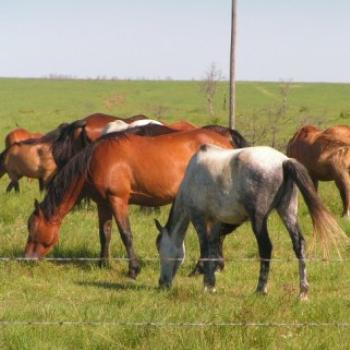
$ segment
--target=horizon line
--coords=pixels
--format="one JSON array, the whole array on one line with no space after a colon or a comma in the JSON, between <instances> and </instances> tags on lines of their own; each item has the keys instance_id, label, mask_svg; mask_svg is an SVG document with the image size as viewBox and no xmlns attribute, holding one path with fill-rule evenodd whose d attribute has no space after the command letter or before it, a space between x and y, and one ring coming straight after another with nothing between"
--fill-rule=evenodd
<instances>
[{"instance_id":1,"label":"horizon line","mask_svg":"<svg viewBox=\"0 0 350 350\"><path fill-rule=\"evenodd\" d=\"M206 80L204 79L194 78L178 79L170 77L158 78L141 77L119 78L117 76L113 76L109 77L105 75L98 75L94 77L81 77L72 75L58 74L50 74L46 76L0 76L1 80L5 79L9 79L38 80L45 80L68 81L119 81L123 82L132 81L137 82L141 81L168 82L202 82ZM236 83L278 83L287 84L285 83L294 84L342 84L346 85L350 84L350 81L340 81L304 80L294 80L290 78L286 79L281 78L277 80L267 80L247 79L237 80ZM216 82L226 83L230 83L228 79L220 79Z\"/></svg>"}]
</instances>

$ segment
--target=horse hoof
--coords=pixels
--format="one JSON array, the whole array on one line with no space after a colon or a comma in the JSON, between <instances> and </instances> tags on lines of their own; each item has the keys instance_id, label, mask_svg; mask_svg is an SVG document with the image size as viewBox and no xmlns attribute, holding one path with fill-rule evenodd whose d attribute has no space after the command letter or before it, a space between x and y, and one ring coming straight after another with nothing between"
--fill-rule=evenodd
<instances>
[{"instance_id":1,"label":"horse hoof","mask_svg":"<svg viewBox=\"0 0 350 350\"><path fill-rule=\"evenodd\" d=\"M262 296L267 296L268 293L267 288L263 288L265 289L260 289L256 290L256 294Z\"/></svg>"},{"instance_id":2,"label":"horse hoof","mask_svg":"<svg viewBox=\"0 0 350 350\"><path fill-rule=\"evenodd\" d=\"M215 294L217 291L215 287L213 286L205 286L204 288L204 292L206 293Z\"/></svg>"},{"instance_id":3,"label":"horse hoof","mask_svg":"<svg viewBox=\"0 0 350 350\"><path fill-rule=\"evenodd\" d=\"M111 268L111 265L108 259L105 259L103 258L99 261L98 266L101 268Z\"/></svg>"},{"instance_id":4,"label":"horse hoof","mask_svg":"<svg viewBox=\"0 0 350 350\"><path fill-rule=\"evenodd\" d=\"M309 301L308 293L306 292L301 292L299 296L300 301L305 302Z\"/></svg>"},{"instance_id":5,"label":"horse hoof","mask_svg":"<svg viewBox=\"0 0 350 350\"><path fill-rule=\"evenodd\" d=\"M140 273L141 269L139 266L137 267L135 267L129 270L129 274L128 274L131 279L136 280L137 275Z\"/></svg>"}]
</instances>

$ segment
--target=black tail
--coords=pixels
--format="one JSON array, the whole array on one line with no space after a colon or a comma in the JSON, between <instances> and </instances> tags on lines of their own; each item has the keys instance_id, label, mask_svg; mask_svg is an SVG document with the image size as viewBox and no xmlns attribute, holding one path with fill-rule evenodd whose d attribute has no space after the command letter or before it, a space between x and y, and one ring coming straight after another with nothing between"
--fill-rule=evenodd
<instances>
[{"instance_id":1,"label":"black tail","mask_svg":"<svg viewBox=\"0 0 350 350\"><path fill-rule=\"evenodd\" d=\"M249 147L250 145L249 143L237 130L233 129L229 129L230 135L231 133L232 140L236 147L237 148L242 148Z\"/></svg>"},{"instance_id":2,"label":"black tail","mask_svg":"<svg viewBox=\"0 0 350 350\"><path fill-rule=\"evenodd\" d=\"M329 247L330 242L337 250L337 243L342 239L347 238L347 237L333 216L323 204L316 191L313 183L306 168L295 159L288 159L283 162L283 171L285 179L291 178L299 189L309 210L313 223L314 239L319 238L322 246L326 255L328 255Z\"/></svg>"},{"instance_id":3,"label":"black tail","mask_svg":"<svg viewBox=\"0 0 350 350\"><path fill-rule=\"evenodd\" d=\"M227 135L227 133L229 133L232 139L233 146L236 148L240 148L249 147L250 145L248 141L236 130L225 127L218 125L208 125L203 127L203 129L207 129L212 130L222 135Z\"/></svg>"}]
</instances>

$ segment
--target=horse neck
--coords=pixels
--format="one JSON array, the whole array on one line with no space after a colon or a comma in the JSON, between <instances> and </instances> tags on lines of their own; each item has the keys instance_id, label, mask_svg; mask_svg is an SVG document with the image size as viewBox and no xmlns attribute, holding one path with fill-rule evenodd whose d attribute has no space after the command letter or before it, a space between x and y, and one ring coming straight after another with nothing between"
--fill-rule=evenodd
<instances>
[{"instance_id":1,"label":"horse neck","mask_svg":"<svg viewBox=\"0 0 350 350\"><path fill-rule=\"evenodd\" d=\"M167 230L174 241L176 246L178 247L182 246L189 223L189 218L185 211L178 195L172 206L170 212L168 221L166 225Z\"/></svg>"},{"instance_id":2,"label":"horse neck","mask_svg":"<svg viewBox=\"0 0 350 350\"><path fill-rule=\"evenodd\" d=\"M72 182L72 183L67 190L63 196L63 199L57 205L54 211L50 220L53 220L57 222L61 222L64 218L71 210L77 202L82 192L85 182L84 176L78 176L76 180Z\"/></svg>"}]
</instances>

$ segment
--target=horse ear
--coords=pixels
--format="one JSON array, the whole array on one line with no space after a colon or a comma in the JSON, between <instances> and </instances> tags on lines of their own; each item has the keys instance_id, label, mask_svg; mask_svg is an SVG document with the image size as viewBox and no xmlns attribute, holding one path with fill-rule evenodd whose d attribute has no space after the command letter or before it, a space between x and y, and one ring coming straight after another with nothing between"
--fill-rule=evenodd
<instances>
[{"instance_id":1,"label":"horse ear","mask_svg":"<svg viewBox=\"0 0 350 350\"><path fill-rule=\"evenodd\" d=\"M156 226L159 232L162 232L163 228L157 219L154 219L155 223Z\"/></svg>"}]
</instances>

